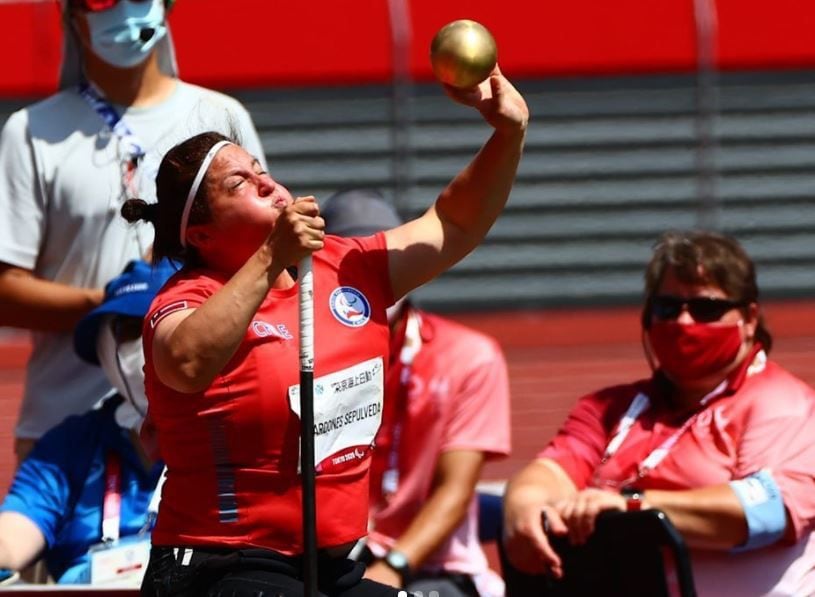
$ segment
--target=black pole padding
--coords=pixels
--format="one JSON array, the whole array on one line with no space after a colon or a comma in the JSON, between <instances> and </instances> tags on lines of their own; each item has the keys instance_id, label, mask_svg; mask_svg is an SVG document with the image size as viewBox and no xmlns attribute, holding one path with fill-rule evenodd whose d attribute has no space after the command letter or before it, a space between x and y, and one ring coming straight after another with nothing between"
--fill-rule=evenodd
<instances>
[{"instance_id":1,"label":"black pole padding","mask_svg":"<svg viewBox=\"0 0 815 597\"><path fill-rule=\"evenodd\" d=\"M302 496L303 539L303 565L304 593L306 597L317 597L317 551L315 477L314 454L314 414L313 391L313 371L306 371L300 370L301 450Z\"/></svg>"}]
</instances>

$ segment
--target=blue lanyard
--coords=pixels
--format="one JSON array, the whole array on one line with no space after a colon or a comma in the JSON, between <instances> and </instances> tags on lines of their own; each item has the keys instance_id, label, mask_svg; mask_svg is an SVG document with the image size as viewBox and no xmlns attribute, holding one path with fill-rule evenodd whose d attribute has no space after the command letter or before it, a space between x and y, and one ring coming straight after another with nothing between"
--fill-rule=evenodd
<instances>
[{"instance_id":1,"label":"blue lanyard","mask_svg":"<svg viewBox=\"0 0 815 597\"><path fill-rule=\"evenodd\" d=\"M115 109L91 84L84 82L79 85L79 93L98 114L123 145L134 168L140 158L144 156L145 152L140 142Z\"/></svg>"}]
</instances>

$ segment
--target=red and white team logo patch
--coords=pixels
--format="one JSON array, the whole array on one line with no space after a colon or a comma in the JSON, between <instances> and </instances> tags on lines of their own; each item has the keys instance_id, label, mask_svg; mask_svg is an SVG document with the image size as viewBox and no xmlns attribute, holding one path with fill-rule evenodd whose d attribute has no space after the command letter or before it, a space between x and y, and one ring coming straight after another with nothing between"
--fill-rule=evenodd
<instances>
[{"instance_id":1,"label":"red and white team logo patch","mask_svg":"<svg viewBox=\"0 0 815 597\"><path fill-rule=\"evenodd\" d=\"M153 314L150 320L151 329L154 329L159 322L165 317L172 313L179 311L188 309L188 301L176 301L178 302L171 303L161 308Z\"/></svg>"},{"instance_id":2,"label":"red and white team logo patch","mask_svg":"<svg viewBox=\"0 0 815 597\"><path fill-rule=\"evenodd\" d=\"M329 306L332 313L337 320L343 324L350 327L359 327L364 325L370 320L371 312L371 308L367 299L363 293L357 289L349 286L343 286L335 289L332 293L329 300Z\"/></svg>"}]
</instances>

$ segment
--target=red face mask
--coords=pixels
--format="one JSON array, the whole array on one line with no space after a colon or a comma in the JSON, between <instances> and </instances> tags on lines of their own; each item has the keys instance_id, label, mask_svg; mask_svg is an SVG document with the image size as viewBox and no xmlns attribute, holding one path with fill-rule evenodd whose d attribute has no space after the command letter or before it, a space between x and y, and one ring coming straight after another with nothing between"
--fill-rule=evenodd
<instances>
[{"instance_id":1,"label":"red face mask","mask_svg":"<svg viewBox=\"0 0 815 597\"><path fill-rule=\"evenodd\" d=\"M675 381L689 381L701 379L724 369L734 361L742 345L741 324L681 324L675 321L654 321L648 331L651 346L662 370Z\"/></svg>"}]
</instances>

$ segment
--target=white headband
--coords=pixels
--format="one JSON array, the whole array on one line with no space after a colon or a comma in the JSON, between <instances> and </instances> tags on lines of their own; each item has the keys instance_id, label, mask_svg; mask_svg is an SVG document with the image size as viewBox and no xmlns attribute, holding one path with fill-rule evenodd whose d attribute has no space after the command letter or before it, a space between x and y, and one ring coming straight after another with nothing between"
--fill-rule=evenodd
<instances>
[{"instance_id":1,"label":"white headband","mask_svg":"<svg viewBox=\"0 0 815 597\"><path fill-rule=\"evenodd\" d=\"M202 162L197 172L190 189L184 207L180 223L180 242L182 247L186 248L187 244L185 239L191 208L202 181L211 163L220 149L227 145L234 144L230 141L226 140L222 140L213 145Z\"/></svg>"}]
</instances>

